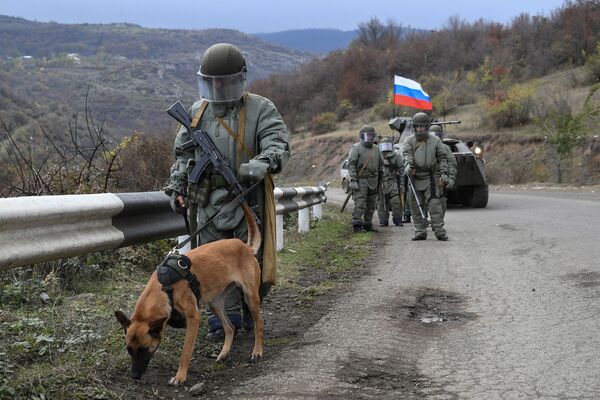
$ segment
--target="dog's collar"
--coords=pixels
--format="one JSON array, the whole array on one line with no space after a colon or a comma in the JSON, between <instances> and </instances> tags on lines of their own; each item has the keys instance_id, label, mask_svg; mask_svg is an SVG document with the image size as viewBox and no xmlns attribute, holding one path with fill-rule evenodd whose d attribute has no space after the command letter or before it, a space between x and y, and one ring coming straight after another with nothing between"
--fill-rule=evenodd
<instances>
[{"instance_id":1,"label":"dog's collar","mask_svg":"<svg viewBox=\"0 0 600 400\"><path fill-rule=\"evenodd\" d=\"M177 282L183 279L187 280L190 288L196 298L197 304L200 304L201 295L200 284L195 275L191 271L192 262L186 255L174 253L176 254L170 254L164 259L162 263L158 265L156 270L158 279L162 286L162 290L167 293L171 307L171 313L173 314L178 312L174 310L173 295L173 290L172 285Z\"/></svg>"}]
</instances>

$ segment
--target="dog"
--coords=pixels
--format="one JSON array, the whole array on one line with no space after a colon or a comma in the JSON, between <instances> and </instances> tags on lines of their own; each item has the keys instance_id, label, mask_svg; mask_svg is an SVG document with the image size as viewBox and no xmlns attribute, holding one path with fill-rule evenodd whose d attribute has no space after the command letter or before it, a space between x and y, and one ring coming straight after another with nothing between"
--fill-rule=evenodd
<instances>
[{"instance_id":1,"label":"dog","mask_svg":"<svg viewBox=\"0 0 600 400\"><path fill-rule=\"evenodd\" d=\"M255 256L261 244L260 231L247 205L243 204L243 208L248 228L248 239L246 243L238 239L225 239L202 245L185 254L191 262L190 270L199 282L201 297L198 301L185 278L172 284L172 303L159 280L156 271L152 274L144 290L140 295L130 320L122 311L115 311L116 318L125 331L125 340L126 348L132 359L131 374L132 379L140 379L145 372L151 359L158 348L167 323L173 315L181 327L185 326L186 330L183 348L177 373L168 381L172 386L186 381L189 366L201 319L201 309L198 304L208 304L216 316L220 319L225 335L224 343L216 362L224 360L230 351L234 334L234 328L224 312L225 297L228 291L237 286L243 293L245 302L254 320L255 341L250 362L257 362L263 355L263 324L260 314L259 286L261 277L259 265Z\"/></svg>"}]
</instances>

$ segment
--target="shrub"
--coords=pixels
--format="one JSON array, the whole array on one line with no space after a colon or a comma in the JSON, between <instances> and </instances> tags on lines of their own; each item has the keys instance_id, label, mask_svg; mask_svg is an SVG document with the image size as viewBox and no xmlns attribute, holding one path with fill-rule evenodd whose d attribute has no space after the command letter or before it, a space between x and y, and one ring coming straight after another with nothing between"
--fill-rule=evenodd
<instances>
[{"instance_id":1,"label":"shrub","mask_svg":"<svg viewBox=\"0 0 600 400\"><path fill-rule=\"evenodd\" d=\"M587 57L586 66L590 72L592 76L592 82L600 82L600 42L598 42L596 46L596 52Z\"/></svg>"},{"instance_id":2,"label":"shrub","mask_svg":"<svg viewBox=\"0 0 600 400\"><path fill-rule=\"evenodd\" d=\"M525 124L531 120L531 114L534 105L533 100L533 96L535 89L535 84L529 85L515 85L507 91L501 90L497 90L493 100L489 101L487 105L487 116L490 122L497 128L513 127Z\"/></svg>"},{"instance_id":3,"label":"shrub","mask_svg":"<svg viewBox=\"0 0 600 400\"><path fill-rule=\"evenodd\" d=\"M386 103L378 103L372 108L371 113L372 120L373 119L387 119L391 117L393 113L392 111L394 107L390 104Z\"/></svg>"},{"instance_id":4,"label":"shrub","mask_svg":"<svg viewBox=\"0 0 600 400\"><path fill-rule=\"evenodd\" d=\"M312 129L315 134L322 134L334 130L336 127L336 114L332 112L327 112L315 115L312 120Z\"/></svg>"},{"instance_id":5,"label":"shrub","mask_svg":"<svg viewBox=\"0 0 600 400\"><path fill-rule=\"evenodd\" d=\"M349 99L344 99L342 100L341 100L337 107L335 112L337 121L342 121L346 119L352 112L353 110L353 106Z\"/></svg>"}]
</instances>

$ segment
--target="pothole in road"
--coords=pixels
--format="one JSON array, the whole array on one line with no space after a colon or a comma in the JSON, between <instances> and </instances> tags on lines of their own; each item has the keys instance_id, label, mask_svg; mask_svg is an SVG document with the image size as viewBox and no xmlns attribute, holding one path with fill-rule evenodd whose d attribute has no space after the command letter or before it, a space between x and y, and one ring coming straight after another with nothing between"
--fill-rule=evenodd
<instances>
[{"instance_id":1,"label":"pothole in road","mask_svg":"<svg viewBox=\"0 0 600 400\"><path fill-rule=\"evenodd\" d=\"M345 383L334 389L330 389L323 393L325 399L344 399L348 398L359 399L381 399L400 398L404 399L423 398L422 390L428 387L431 381L420 374L414 364L397 359L367 358L355 353L350 353L348 359L344 361L336 375L339 381Z\"/></svg>"},{"instance_id":2,"label":"pothole in road","mask_svg":"<svg viewBox=\"0 0 600 400\"><path fill-rule=\"evenodd\" d=\"M465 297L455 293L446 292L439 289L429 288L424 288L416 291L413 295L414 303L407 304L405 294L400 303L400 307L403 311L402 314L408 319L426 325L436 325L449 322L454 323L466 322L475 319L478 315L464 311L467 299Z\"/></svg>"}]
</instances>

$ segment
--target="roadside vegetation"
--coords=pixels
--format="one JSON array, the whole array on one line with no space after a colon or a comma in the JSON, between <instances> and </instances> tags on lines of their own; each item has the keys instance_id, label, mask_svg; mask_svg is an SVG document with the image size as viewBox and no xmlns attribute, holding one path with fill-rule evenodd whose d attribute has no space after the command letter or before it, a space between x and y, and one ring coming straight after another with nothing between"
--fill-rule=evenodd
<instances>
[{"instance_id":1,"label":"roadside vegetation","mask_svg":"<svg viewBox=\"0 0 600 400\"><path fill-rule=\"evenodd\" d=\"M121 309L130 314L137 299L154 268L175 243L168 241L159 242L38 265L31 268L20 268L1 273L0 288L0 399L95 399L172 398L186 395L184 388L169 388L167 384L170 375L176 371L183 340L183 330L168 329L160 349L150 365L147 380L136 382L129 378L129 357L125 351L122 330L112 314L114 310ZM279 255L279 281L263 304L263 315L266 322L266 357L274 357L280 349L294 342L328 308L315 305L352 284L352 278L366 271L364 261L370 252L371 234L351 235L345 216L332 207L326 207L323 220L313 222L309 234L297 234L294 217L290 216L286 221L285 248ZM237 335L234 350L229 360L218 365L213 362L219 345L205 341L206 327L203 319L187 388L198 382L206 382L205 395L214 389L216 377L229 374L248 374L248 357L253 335L246 333ZM295 323L290 326L290 317Z\"/></svg>"}]
</instances>

